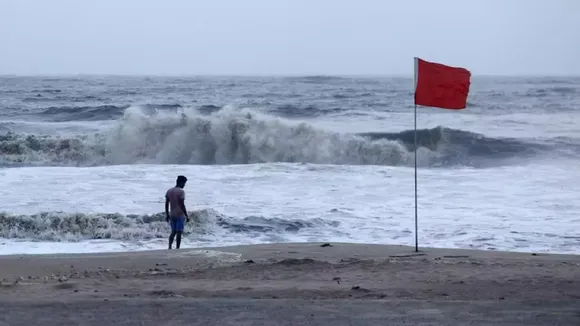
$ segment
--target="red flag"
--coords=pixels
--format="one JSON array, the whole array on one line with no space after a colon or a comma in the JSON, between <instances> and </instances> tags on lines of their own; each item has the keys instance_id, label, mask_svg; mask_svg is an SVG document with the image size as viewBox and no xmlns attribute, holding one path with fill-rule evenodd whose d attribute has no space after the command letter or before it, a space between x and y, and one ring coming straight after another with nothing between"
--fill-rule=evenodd
<instances>
[{"instance_id":1,"label":"red flag","mask_svg":"<svg viewBox=\"0 0 580 326\"><path fill-rule=\"evenodd\" d=\"M464 109L466 106L468 93L470 86L470 79L471 73L466 69L458 67L452 67L437 63L428 62L415 57L415 105L419 105L447 109Z\"/></svg>"}]
</instances>

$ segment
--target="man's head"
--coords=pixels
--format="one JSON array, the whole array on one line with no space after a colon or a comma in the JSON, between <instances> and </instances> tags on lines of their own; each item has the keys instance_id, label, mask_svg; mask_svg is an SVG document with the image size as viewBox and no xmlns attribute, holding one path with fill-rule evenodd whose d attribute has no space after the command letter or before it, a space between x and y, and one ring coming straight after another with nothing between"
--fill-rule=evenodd
<instances>
[{"instance_id":1,"label":"man's head","mask_svg":"<svg viewBox=\"0 0 580 326\"><path fill-rule=\"evenodd\" d=\"M177 178L176 183L176 187L183 188L184 188L185 185L187 181L187 178L185 176L181 175L180 174Z\"/></svg>"}]
</instances>

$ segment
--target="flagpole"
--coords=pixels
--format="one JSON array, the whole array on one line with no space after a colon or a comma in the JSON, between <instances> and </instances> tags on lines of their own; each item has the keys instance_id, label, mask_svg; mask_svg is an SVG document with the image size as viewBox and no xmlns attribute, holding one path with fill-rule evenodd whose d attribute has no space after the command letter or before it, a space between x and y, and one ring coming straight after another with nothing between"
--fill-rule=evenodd
<instances>
[{"instance_id":1,"label":"flagpole","mask_svg":"<svg viewBox=\"0 0 580 326\"><path fill-rule=\"evenodd\" d=\"M419 252L418 237L418 202L417 169L418 163L417 106L435 107L445 109L459 110L467 107L467 97L469 92L470 84L471 72L464 68L447 66L446 65L424 61L415 56L414 61L414 167L414 197L415 219L415 251ZM419 74L421 74L421 88L418 88L418 84ZM419 72L419 66L421 66L421 72Z\"/></svg>"},{"instance_id":2,"label":"flagpole","mask_svg":"<svg viewBox=\"0 0 580 326\"><path fill-rule=\"evenodd\" d=\"M418 195L417 186L417 106L415 103L414 110L414 166L414 194L415 216L415 252L419 252L418 245L418 210L417 199Z\"/></svg>"},{"instance_id":3,"label":"flagpole","mask_svg":"<svg viewBox=\"0 0 580 326\"><path fill-rule=\"evenodd\" d=\"M418 150L417 143L417 105L414 100L414 202L415 218L414 222L415 224L415 252L419 252L418 245L418 201L417 196L418 198L417 173L417 148ZM418 70L417 58L414 58L414 86L415 92L417 85L417 78Z\"/></svg>"}]
</instances>

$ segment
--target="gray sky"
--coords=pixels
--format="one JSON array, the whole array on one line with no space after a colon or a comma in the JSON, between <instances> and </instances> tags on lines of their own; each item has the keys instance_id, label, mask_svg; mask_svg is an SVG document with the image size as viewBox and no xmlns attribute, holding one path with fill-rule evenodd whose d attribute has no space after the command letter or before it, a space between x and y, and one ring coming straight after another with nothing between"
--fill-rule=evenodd
<instances>
[{"instance_id":1,"label":"gray sky","mask_svg":"<svg viewBox=\"0 0 580 326\"><path fill-rule=\"evenodd\" d=\"M414 56L451 65L466 67L475 74L580 75L580 0L257 0L0 0L0 74L171 74L270 75L275 74L412 75Z\"/></svg>"}]
</instances>

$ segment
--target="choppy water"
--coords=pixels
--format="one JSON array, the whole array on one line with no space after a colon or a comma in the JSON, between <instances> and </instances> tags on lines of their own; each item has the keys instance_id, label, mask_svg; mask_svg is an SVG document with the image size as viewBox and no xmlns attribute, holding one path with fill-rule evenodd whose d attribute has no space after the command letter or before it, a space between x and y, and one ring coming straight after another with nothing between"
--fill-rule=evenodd
<instances>
[{"instance_id":1,"label":"choppy water","mask_svg":"<svg viewBox=\"0 0 580 326\"><path fill-rule=\"evenodd\" d=\"M178 174L188 175L187 206L197 214L186 230L185 246L292 241L339 241L413 244L413 133L412 80L400 78L348 78L315 76L311 77L243 78L80 77L76 78L0 77L0 253L136 250L165 247L168 227L163 218L163 196ZM420 242L427 246L580 253L580 172L574 168L580 157L580 100L580 78L473 78L468 108L461 112L419 107L419 192Z\"/></svg>"}]
</instances>

